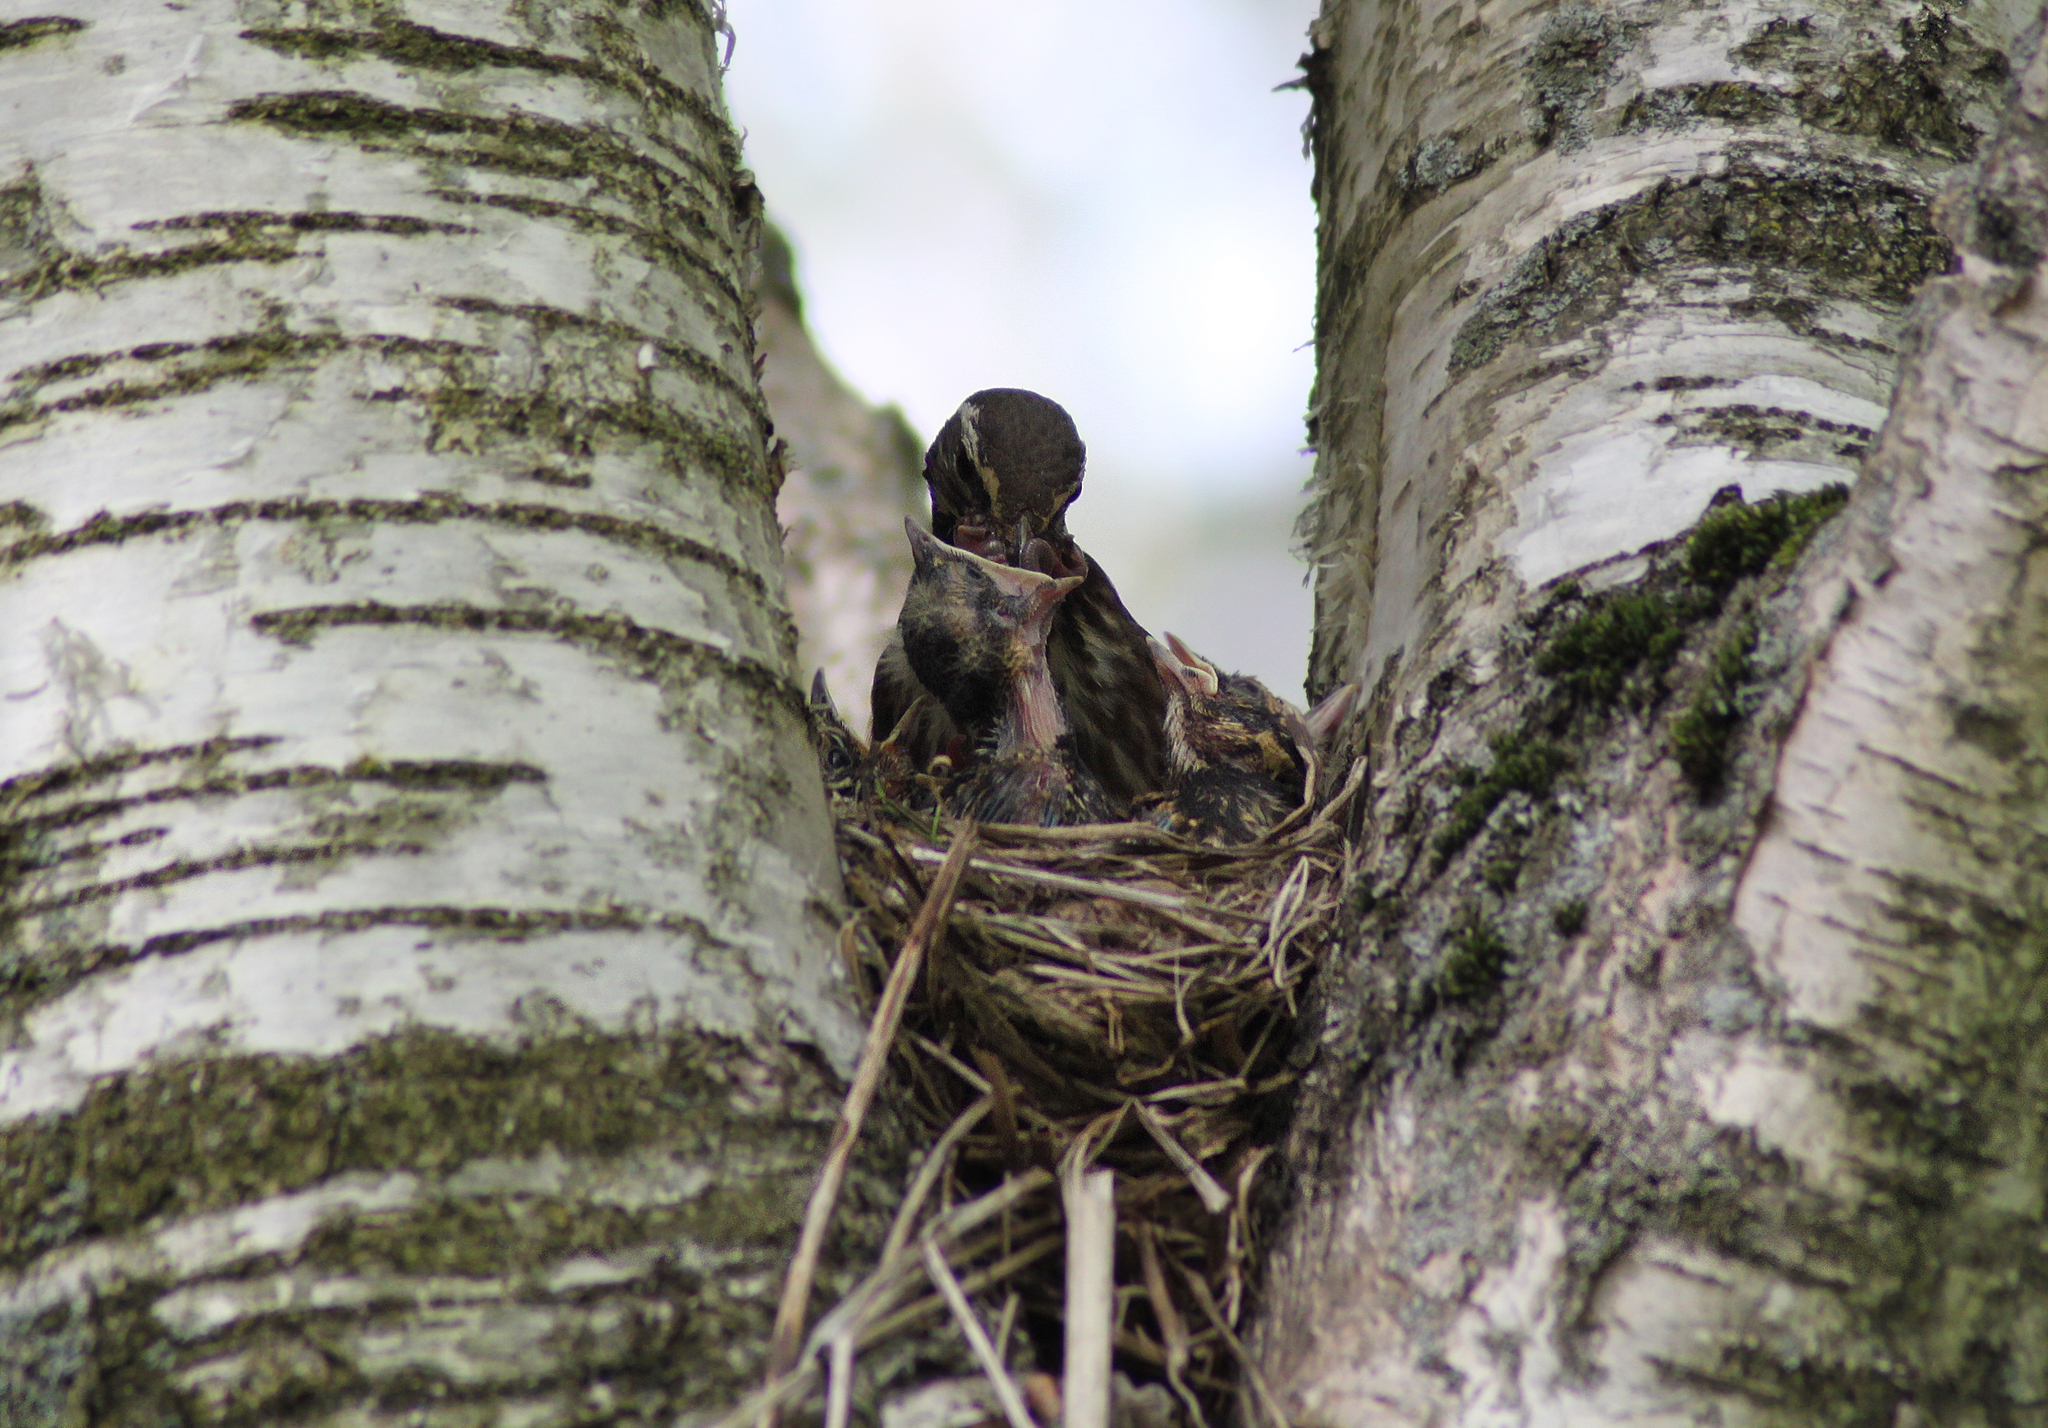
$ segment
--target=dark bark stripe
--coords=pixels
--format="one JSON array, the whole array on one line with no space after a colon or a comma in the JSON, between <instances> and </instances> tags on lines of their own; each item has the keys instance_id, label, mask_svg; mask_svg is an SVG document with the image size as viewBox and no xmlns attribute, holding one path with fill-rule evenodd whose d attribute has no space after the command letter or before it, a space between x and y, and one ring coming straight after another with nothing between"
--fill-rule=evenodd
<instances>
[{"instance_id":1,"label":"dark bark stripe","mask_svg":"<svg viewBox=\"0 0 2048 1428\"><path fill-rule=\"evenodd\" d=\"M122 359L162 365L162 374L144 381L118 380L48 402L36 402L28 391L0 401L0 431L59 413L144 405L315 364L343 351L359 351L433 375L431 381L365 393L364 401L419 403L437 428L452 417L516 436L550 440L581 452L596 431L607 429L676 449L704 462L737 492L766 492L770 478L761 439L766 429L752 403L745 404L756 426L750 434L713 425L651 396L629 339L620 338L616 352L590 355L590 368L609 362L613 386L625 399L608 401L535 390L505 390L496 385L492 348L382 334L352 338L271 329L220 336L200 343L158 342L115 353L85 353L18 370L12 379L30 386L88 376Z\"/></svg>"},{"instance_id":2,"label":"dark bark stripe","mask_svg":"<svg viewBox=\"0 0 2048 1428\"><path fill-rule=\"evenodd\" d=\"M1787 456L1819 461L1839 459L1860 460L1874 437L1871 427L1835 421L1792 409L1741 404L1689 408L1658 417L1658 424L1678 427L1677 445L1696 440L1735 446L1757 456Z\"/></svg>"},{"instance_id":3,"label":"dark bark stripe","mask_svg":"<svg viewBox=\"0 0 2048 1428\"><path fill-rule=\"evenodd\" d=\"M677 677L693 683L715 670L803 720L808 719L805 695L791 680L761 662L667 631L652 629L619 614L579 615L546 610L492 609L455 602L407 606L360 602L292 608L259 614L251 621L259 631L289 643L307 643L318 630L345 627L406 625L481 633L539 634L594 648L626 660L640 677L656 681Z\"/></svg>"},{"instance_id":4,"label":"dark bark stripe","mask_svg":"<svg viewBox=\"0 0 2048 1428\"><path fill-rule=\"evenodd\" d=\"M240 38L273 50L317 60L354 58L367 55L405 67L451 74L498 67L573 77L598 87L626 93L667 110L687 114L714 146L729 171L738 165L739 144L725 118L703 98L667 79L637 53L638 48L622 31L616 36L628 40L616 62L549 53L529 46L512 46L386 18L365 31L307 27L268 27L242 31ZM689 160L716 187L726 179L693 155Z\"/></svg>"},{"instance_id":5,"label":"dark bark stripe","mask_svg":"<svg viewBox=\"0 0 2048 1428\"><path fill-rule=\"evenodd\" d=\"M1627 306L1627 290L1646 275L1676 277L1691 267L1752 269L1792 280L1817 292L1892 308L1902 306L1923 279L1947 265L1950 247L1932 227L1926 196L1863 169L1840 164L1768 171L1736 161L1723 174L1662 182L1621 202L1572 218L1536 245L1480 302L1454 339L1449 364L1452 379L1491 361L1518 339L1553 342L1610 319Z\"/></svg>"},{"instance_id":6,"label":"dark bark stripe","mask_svg":"<svg viewBox=\"0 0 2048 1428\"><path fill-rule=\"evenodd\" d=\"M70 252L54 237L39 185L32 179L0 188L0 225L12 228L35 261L14 263L12 273L0 281L0 293L20 293L34 299L55 291L78 290L100 291L123 282L170 276L197 268L246 262L284 262L303 256L297 237L310 233L370 233L393 237L468 236L476 231L465 225L387 214L219 211L177 216L136 224L137 231L184 232L211 229L225 232L222 238L182 245L165 251L140 253L119 249L88 254Z\"/></svg>"},{"instance_id":7,"label":"dark bark stripe","mask_svg":"<svg viewBox=\"0 0 2048 1428\"><path fill-rule=\"evenodd\" d=\"M436 300L439 306L475 315L505 318L526 324L543 336L558 331L572 331L637 345L648 345L701 379L719 386L747 406L765 436L772 425L770 413L757 388L729 374L724 367L708 355L621 322L592 317L540 304L506 305L483 297L449 297Z\"/></svg>"},{"instance_id":8,"label":"dark bark stripe","mask_svg":"<svg viewBox=\"0 0 2048 1428\"><path fill-rule=\"evenodd\" d=\"M219 210L135 223L135 231L188 231L201 228L222 229L235 234L261 233L273 230L295 233L368 233L404 237L437 236L473 236L479 231L471 226L392 214L364 214L328 211Z\"/></svg>"},{"instance_id":9,"label":"dark bark stripe","mask_svg":"<svg viewBox=\"0 0 2048 1428\"><path fill-rule=\"evenodd\" d=\"M380 761L364 759L342 768L306 764L249 774L207 772L199 778L134 796L95 800L19 817L0 819L0 857L9 841L39 836L119 815L132 809L182 801L232 797L284 788L309 788L364 783L428 792L440 791L494 793L509 783L544 783L546 774L531 764L464 760ZM13 801L15 805L39 794L30 792ZM23 775L23 781L39 775Z\"/></svg>"},{"instance_id":10,"label":"dark bark stripe","mask_svg":"<svg viewBox=\"0 0 2048 1428\"><path fill-rule=\"evenodd\" d=\"M0 887L29 874L61 867L66 864L100 857L119 847L139 846L159 841L171 831L166 826L138 829L116 838L98 841L87 840L74 843L61 849L36 852L25 851L22 844L10 835L14 828L0 826ZM5 906L4 899L0 899L0 908Z\"/></svg>"},{"instance_id":11,"label":"dark bark stripe","mask_svg":"<svg viewBox=\"0 0 2048 1428\"><path fill-rule=\"evenodd\" d=\"M261 749L280 742L280 735L261 735L218 738L199 742L156 749L123 750L68 764L20 774L0 783L0 795L13 807L28 799L53 796L153 765L185 761L211 762L231 754Z\"/></svg>"},{"instance_id":12,"label":"dark bark stripe","mask_svg":"<svg viewBox=\"0 0 2048 1428\"><path fill-rule=\"evenodd\" d=\"M562 397L547 391L507 392L447 374L447 381L424 390L393 388L367 394L367 401L419 403L434 428L428 448L438 447L443 429L452 421L468 434L480 425L508 438L550 443L571 460L583 455L601 433L623 434L664 448L676 462L693 458L702 462L742 508L749 499L772 499L774 487L763 443L758 433L747 435L714 426L641 394L626 402Z\"/></svg>"},{"instance_id":13,"label":"dark bark stripe","mask_svg":"<svg viewBox=\"0 0 2048 1428\"><path fill-rule=\"evenodd\" d=\"M408 1171L436 1177L480 1157L526 1157L550 1151L571 1159L605 1157L655 1143L704 1164L765 1164L789 1171L785 1192L756 1198L757 1219L730 1227L742 1242L781 1236L799 1212L813 1154L829 1122L830 1096L821 1074L791 1055L772 1068L781 1103L752 1117L732 1109L727 1071L734 1062L759 1061L763 1049L705 1035L658 1038L586 1031L511 1047L425 1027L378 1038L328 1060L264 1055L220 1057L122 1073L99 1082L75 1111L0 1128L0 1267L18 1268L62 1246L308 1188L342 1173Z\"/></svg>"},{"instance_id":14,"label":"dark bark stripe","mask_svg":"<svg viewBox=\"0 0 2048 1428\"><path fill-rule=\"evenodd\" d=\"M212 386L220 380L257 373L275 365L313 361L346 347L373 346L392 355L487 355L489 349L447 341L429 341L405 337L346 338L333 334L297 334L277 329L223 335L200 343L175 341L153 342L117 352L82 353L16 369L8 379L33 386L89 376L117 362L170 363L185 357L201 360L153 383L119 383L52 402L31 411L68 411L116 405L128 405Z\"/></svg>"},{"instance_id":15,"label":"dark bark stripe","mask_svg":"<svg viewBox=\"0 0 2048 1428\"><path fill-rule=\"evenodd\" d=\"M761 577L722 551L668 531L651 522L573 511L545 504L512 502L474 503L441 495L412 500L287 498L234 502L202 510L155 511L114 518L104 513L69 531L34 535L0 547L0 570L93 546L119 544L131 538L253 521L342 521L400 525L471 521L547 533L578 532L663 558L707 565L746 587L749 599L766 600L768 591Z\"/></svg>"},{"instance_id":16,"label":"dark bark stripe","mask_svg":"<svg viewBox=\"0 0 2048 1428\"><path fill-rule=\"evenodd\" d=\"M601 130L521 113L493 116L399 105L348 90L266 94L235 103L226 113L231 121L261 123L295 135L333 137L368 149L394 148L426 158L497 172L591 186L639 210L650 210L655 222L634 226L635 236L652 245L663 257L690 265L729 299L737 316L748 310L735 280L743 259L703 212L706 199L693 180ZM715 251L717 262L665 237L674 228L682 228Z\"/></svg>"},{"instance_id":17,"label":"dark bark stripe","mask_svg":"<svg viewBox=\"0 0 2048 1428\"><path fill-rule=\"evenodd\" d=\"M235 872L255 868L339 860L372 854L418 855L426 850L424 844L378 838L329 840L314 844L277 847L244 847L215 858L180 860L125 878L87 885L51 898L25 901L6 909L14 918L27 918L103 900L141 889L155 889L221 872Z\"/></svg>"},{"instance_id":18,"label":"dark bark stripe","mask_svg":"<svg viewBox=\"0 0 2048 1428\"><path fill-rule=\"evenodd\" d=\"M0 52L28 46L50 37L79 32L88 27L88 22L76 18L51 16L27 18L0 25Z\"/></svg>"},{"instance_id":19,"label":"dark bark stripe","mask_svg":"<svg viewBox=\"0 0 2048 1428\"><path fill-rule=\"evenodd\" d=\"M283 936L333 937L388 927L406 927L496 941L520 942L575 933L656 933L686 938L699 948L724 949L730 946L700 920L680 914L614 907L598 910L415 905L360 908L247 920L221 926L160 933L141 942L39 947L30 955L15 954L0 972L0 1001L8 1017L18 1019L96 973L159 957L179 956L211 945Z\"/></svg>"},{"instance_id":20,"label":"dark bark stripe","mask_svg":"<svg viewBox=\"0 0 2048 1428\"><path fill-rule=\"evenodd\" d=\"M473 204L504 209L533 219L566 225L580 232L597 232L626 240L652 260L673 270L689 269L705 279L733 304L723 312L707 304L704 311L729 332L742 336L747 307L732 279L687 247L671 240L662 224L638 224L586 205L512 194L480 194L458 189L431 189L430 196L452 204ZM573 178L577 174L572 165L554 177Z\"/></svg>"}]
</instances>

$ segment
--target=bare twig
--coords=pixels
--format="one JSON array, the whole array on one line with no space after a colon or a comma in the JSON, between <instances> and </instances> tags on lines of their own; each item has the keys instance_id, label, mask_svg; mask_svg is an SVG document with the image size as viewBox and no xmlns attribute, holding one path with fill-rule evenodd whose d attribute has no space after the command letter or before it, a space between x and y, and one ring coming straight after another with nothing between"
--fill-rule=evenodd
<instances>
[{"instance_id":1,"label":"bare twig","mask_svg":"<svg viewBox=\"0 0 2048 1428\"><path fill-rule=\"evenodd\" d=\"M741 1428L801 1398L817 1383L817 1358L843 1335L851 1335L856 1350L881 1340L943 1305L939 1299L891 1311L916 1274L916 1258L902 1253L882 1263L815 1325L792 1369L753 1392L709 1428ZM923 1239L936 1245L952 1245L978 1227L1050 1186L1054 1178L1044 1169L1034 1169L973 1200L955 1206L928 1225ZM969 1291L1003 1280L1060 1245L1057 1233L1024 1247L961 1281Z\"/></svg>"},{"instance_id":2,"label":"bare twig","mask_svg":"<svg viewBox=\"0 0 2048 1428\"><path fill-rule=\"evenodd\" d=\"M1208 1428L1198 1400L1184 1381L1190 1353L1187 1329L1169 1291L1161 1264L1153 1225L1141 1222L1136 1228L1146 1293L1160 1327L1164 1350L1164 1364L1169 1386L1187 1408L1194 1428Z\"/></svg>"},{"instance_id":3,"label":"bare twig","mask_svg":"<svg viewBox=\"0 0 2048 1428\"><path fill-rule=\"evenodd\" d=\"M959 869L943 963L935 958L939 927L925 932L946 866L962 853L935 819L909 826L886 810L849 810L838 844L857 915L841 945L848 963L885 972L873 1019L883 1021L889 981L907 976L896 1038L923 1053L904 1060L904 1098L928 1128L927 1144L872 1271L813 1327L789 1371L716 1428L758 1428L762 1412L823 1391L826 1428L847 1428L854 1356L960 1311L922 1260L926 1242L942 1255L963 1296L1003 1304L1002 1326L983 1359L1002 1365L1018 1312L1062 1316L1076 1333L1069 1427L1102 1419L1108 1358L1165 1372L1182 1428L1218 1422L1234 1384L1249 1392L1255 1428L1281 1428L1281 1409L1235 1335L1250 1253L1247 1195L1269 1147L1258 1146L1254 1101L1299 1076L1279 1058L1306 965L1322 951L1347 862L1341 837L1366 778L1363 762L1313 772L1314 795L1259 842L1226 849L1190 844L1143 824L1061 828L982 827ZM1070 1250L1073 1301L1064 1299L1056 1258L1074 1224L1059 1229L1045 1171L1011 1176L999 1190L934 1213L942 1188L960 1194L956 1167L1013 1168L1050 1152L1061 1161L1060 1192L1072 1212L1095 1161L1129 1175L1112 1192L1099 1251ZM1044 1376L1018 1387L1042 1424L1063 1397ZM1090 1330L1080 1281L1099 1275L1101 1329ZM918 970L884 965L880 948L919 946ZM1133 1292L1154 1306L1152 1316L1118 1324L1118 1309ZM1119 1208L1135 1241L1125 1264L1114 1263ZM1134 1114L1146 1135L1119 1134ZM1085 1338L1105 1367L1089 1368Z\"/></svg>"},{"instance_id":4,"label":"bare twig","mask_svg":"<svg viewBox=\"0 0 2048 1428\"><path fill-rule=\"evenodd\" d=\"M909 991L926 948L941 932L975 837L972 823L963 823L904 942L879 1000L820 1175L808 1204L796 1252L788 1272L771 1339L766 1380L770 1385L787 1373L796 1360L809 1295L823 1241L852 1150L879 1083Z\"/></svg>"},{"instance_id":5,"label":"bare twig","mask_svg":"<svg viewBox=\"0 0 2048 1428\"><path fill-rule=\"evenodd\" d=\"M1068 1222L1064 1381L1063 1386L1064 1428L1109 1428L1114 1310L1113 1256L1115 1227L1114 1170L1086 1171L1082 1143L1078 1141L1063 1168L1063 1189Z\"/></svg>"},{"instance_id":6,"label":"bare twig","mask_svg":"<svg viewBox=\"0 0 2048 1428\"><path fill-rule=\"evenodd\" d=\"M1272 1421L1273 1428L1291 1428L1290 1422L1255 1361L1227 1321L1202 1277L1191 1272L1183 1265L1183 1276L1208 1318L1236 1357L1260 1404Z\"/></svg>"},{"instance_id":7,"label":"bare twig","mask_svg":"<svg viewBox=\"0 0 2048 1428\"><path fill-rule=\"evenodd\" d=\"M847 1428L850 1421L855 1346L854 1335L848 1331L833 1340L828 1349L828 1383L825 1428Z\"/></svg>"},{"instance_id":8,"label":"bare twig","mask_svg":"<svg viewBox=\"0 0 2048 1428\"><path fill-rule=\"evenodd\" d=\"M984 1095L961 1114L933 1146L912 1181L882 1247L880 1262L886 1264L898 1257L909 1238L917 1213L931 1189L945 1172L959 1143L989 1111L992 1101Z\"/></svg>"},{"instance_id":9,"label":"bare twig","mask_svg":"<svg viewBox=\"0 0 2048 1428\"><path fill-rule=\"evenodd\" d=\"M1173 914L1212 914L1252 921L1262 920L1258 915L1224 908L1172 894L1079 877L987 859L969 859L969 865L974 871L1079 894L1126 902ZM939 862L942 856L934 850L913 847L909 853L914 862Z\"/></svg>"}]
</instances>

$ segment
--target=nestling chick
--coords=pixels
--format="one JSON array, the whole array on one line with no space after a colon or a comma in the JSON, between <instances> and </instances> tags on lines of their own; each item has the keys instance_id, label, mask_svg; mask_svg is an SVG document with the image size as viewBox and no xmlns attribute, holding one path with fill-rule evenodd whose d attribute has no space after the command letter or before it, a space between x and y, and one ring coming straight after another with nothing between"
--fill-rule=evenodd
<instances>
[{"instance_id":1,"label":"nestling chick","mask_svg":"<svg viewBox=\"0 0 2048 1428\"><path fill-rule=\"evenodd\" d=\"M892 805L900 812L921 813L937 808L941 791L952 775L952 761L941 755L920 769L905 755L895 732L869 748L847 726L830 694L822 669L815 673L808 700L812 736L828 795L835 804L858 803ZM921 696L916 711L930 702L929 696Z\"/></svg>"},{"instance_id":2,"label":"nestling chick","mask_svg":"<svg viewBox=\"0 0 2048 1428\"><path fill-rule=\"evenodd\" d=\"M835 802L850 801L856 796L859 772L867 751L839 713L828 688L823 669L815 671L807 702L812 737L829 797Z\"/></svg>"},{"instance_id":3,"label":"nestling chick","mask_svg":"<svg viewBox=\"0 0 2048 1428\"><path fill-rule=\"evenodd\" d=\"M1035 393L1016 389L989 389L970 396L940 430L925 457L925 478L932 497L933 532L939 540L997 564L1027 569L1058 579L1080 576L1085 583L1058 604L1046 645L1046 659L1069 721L1075 752L1115 798L1125 799L1159 787L1165 774L1164 691L1145 645L1145 633L1128 614L1108 577L1081 552L1065 528L1065 511L1081 490L1086 450L1064 408ZM920 683L899 642L891 642L878 662L873 689L874 730L893 729L913 702ZM905 730L905 747L913 758L929 758L953 745L961 730L936 716ZM923 684L944 702L947 691Z\"/></svg>"},{"instance_id":4,"label":"nestling chick","mask_svg":"<svg viewBox=\"0 0 2048 1428\"><path fill-rule=\"evenodd\" d=\"M1116 818L1119 805L1076 755L1066 717L1048 665L1047 648L1056 610L1085 584L1080 573L1060 578L995 562L942 542L906 519L915 569L898 626L907 663L923 685L936 690L952 723L972 740L967 765L946 790L943 806L952 814L995 822L1058 825Z\"/></svg>"},{"instance_id":5,"label":"nestling chick","mask_svg":"<svg viewBox=\"0 0 2048 1428\"><path fill-rule=\"evenodd\" d=\"M1250 676L1222 674L1170 634L1165 641L1152 640L1150 648L1169 693L1165 724L1169 745L1169 781L1165 792L1139 801L1133 814L1182 837L1214 844L1242 843L1255 839L1302 803L1309 735L1301 715Z\"/></svg>"}]
</instances>

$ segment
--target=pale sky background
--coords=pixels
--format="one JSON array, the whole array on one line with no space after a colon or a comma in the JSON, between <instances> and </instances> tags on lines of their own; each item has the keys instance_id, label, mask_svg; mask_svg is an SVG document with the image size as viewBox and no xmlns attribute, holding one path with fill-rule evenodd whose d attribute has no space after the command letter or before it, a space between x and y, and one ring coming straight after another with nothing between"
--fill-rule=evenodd
<instances>
[{"instance_id":1,"label":"pale sky background","mask_svg":"<svg viewBox=\"0 0 2048 1428\"><path fill-rule=\"evenodd\" d=\"M726 94L769 207L792 241L809 324L830 362L871 401L899 403L925 441L965 395L984 386L1030 386L1067 406L1090 449L1087 483L1069 526L1114 579L1137 619L1299 700L1311 607L1290 532L1309 468L1301 419L1311 381L1314 218L1300 136L1307 95L1273 88L1295 77L1314 0L728 0L736 40Z\"/></svg>"}]
</instances>

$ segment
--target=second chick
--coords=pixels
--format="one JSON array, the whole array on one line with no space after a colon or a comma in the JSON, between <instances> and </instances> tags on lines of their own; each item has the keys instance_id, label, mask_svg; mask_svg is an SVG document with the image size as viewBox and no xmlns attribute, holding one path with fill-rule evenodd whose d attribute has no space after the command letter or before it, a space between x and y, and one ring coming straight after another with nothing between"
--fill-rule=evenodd
<instances>
[{"instance_id":1,"label":"second chick","mask_svg":"<svg viewBox=\"0 0 2048 1428\"><path fill-rule=\"evenodd\" d=\"M1185 838L1216 845L1252 842L1302 803L1310 733L1300 714L1251 676L1221 673L1169 633L1165 642L1150 640L1152 653L1168 692L1166 719L1169 767L1168 788L1138 800L1133 815Z\"/></svg>"}]
</instances>

